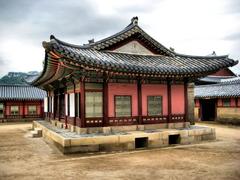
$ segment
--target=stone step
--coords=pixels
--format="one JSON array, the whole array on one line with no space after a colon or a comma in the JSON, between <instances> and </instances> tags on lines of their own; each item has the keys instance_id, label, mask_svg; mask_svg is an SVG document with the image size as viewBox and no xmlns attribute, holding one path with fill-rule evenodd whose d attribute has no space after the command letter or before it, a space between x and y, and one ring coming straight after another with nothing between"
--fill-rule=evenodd
<instances>
[{"instance_id":1,"label":"stone step","mask_svg":"<svg viewBox=\"0 0 240 180\"><path fill-rule=\"evenodd\" d=\"M30 137L34 138L38 137L42 137L42 129L40 128L34 128L34 130L30 131Z\"/></svg>"},{"instance_id":2,"label":"stone step","mask_svg":"<svg viewBox=\"0 0 240 180\"><path fill-rule=\"evenodd\" d=\"M38 132L38 131L33 130L31 131L30 132L30 137L35 138L35 137L39 137Z\"/></svg>"},{"instance_id":3,"label":"stone step","mask_svg":"<svg viewBox=\"0 0 240 180\"><path fill-rule=\"evenodd\" d=\"M40 128L34 128L34 131L37 131L38 136L41 137L42 135L42 129Z\"/></svg>"}]
</instances>

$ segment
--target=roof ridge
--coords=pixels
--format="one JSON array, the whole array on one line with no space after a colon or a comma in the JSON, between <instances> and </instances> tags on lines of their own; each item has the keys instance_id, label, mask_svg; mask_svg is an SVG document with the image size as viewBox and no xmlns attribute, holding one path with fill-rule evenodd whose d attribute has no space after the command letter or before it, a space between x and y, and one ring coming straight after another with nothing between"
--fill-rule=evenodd
<instances>
[{"instance_id":1,"label":"roof ridge","mask_svg":"<svg viewBox=\"0 0 240 180\"><path fill-rule=\"evenodd\" d=\"M19 86L30 87L34 87L34 86L27 84L10 84L0 83L0 86Z\"/></svg>"},{"instance_id":2,"label":"roof ridge","mask_svg":"<svg viewBox=\"0 0 240 180\"><path fill-rule=\"evenodd\" d=\"M212 58L210 59L219 58L225 58L223 57L228 58L229 55L222 55L212 56L208 55L204 56L198 55L193 55L183 54L175 52L176 57L177 56L184 57L188 57L193 58L191 57L198 58Z\"/></svg>"}]
</instances>

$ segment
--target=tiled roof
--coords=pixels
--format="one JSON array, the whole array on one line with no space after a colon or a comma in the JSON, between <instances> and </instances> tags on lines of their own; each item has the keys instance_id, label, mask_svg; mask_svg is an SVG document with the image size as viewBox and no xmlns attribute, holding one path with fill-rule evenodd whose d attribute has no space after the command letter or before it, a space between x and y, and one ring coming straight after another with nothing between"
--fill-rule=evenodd
<instances>
[{"instance_id":1,"label":"tiled roof","mask_svg":"<svg viewBox=\"0 0 240 180\"><path fill-rule=\"evenodd\" d=\"M45 91L40 89L39 88L27 85L0 85L0 100L38 100L45 99L43 98L47 95Z\"/></svg>"},{"instance_id":2,"label":"tiled roof","mask_svg":"<svg viewBox=\"0 0 240 180\"><path fill-rule=\"evenodd\" d=\"M74 61L88 66L99 67L102 69L108 70L139 73L154 74L166 74L168 73L178 75L185 75L194 73L198 73L211 71L215 71L222 68L235 65L236 61L228 58L228 56L199 56L177 55L173 56L175 57L160 55L140 55L124 53L120 53L108 51L100 51L79 46L73 46L66 43L62 42L53 39L48 43L44 42L43 44L46 49L50 49L60 55L66 58L74 60Z\"/></svg>"},{"instance_id":3,"label":"tiled roof","mask_svg":"<svg viewBox=\"0 0 240 180\"><path fill-rule=\"evenodd\" d=\"M222 82L226 80L227 82L228 79L232 79L234 77L232 76L212 76L210 75L203 78L198 79L203 82L218 83Z\"/></svg>"},{"instance_id":4,"label":"tiled roof","mask_svg":"<svg viewBox=\"0 0 240 180\"><path fill-rule=\"evenodd\" d=\"M202 77L217 71L222 68L233 66L239 62L235 61L227 56L196 56L180 54L177 53L168 49L155 40L142 30L138 25L136 16L129 25L125 29L114 35L99 41L90 43L86 45L75 45L64 42L56 38L52 34L50 37L50 42L43 42L43 46L46 50L44 71L42 73L32 84L39 85L43 83L47 84L63 77L59 77L63 67L79 71L83 70L85 71L94 70L100 72L109 72L115 74L122 74L137 77L155 77L177 79ZM143 55L119 52L114 52L109 48L119 43L123 43L130 37L139 39L145 42L145 44L156 52L156 55ZM66 76L66 73L61 73L65 76Z\"/></svg>"},{"instance_id":5,"label":"tiled roof","mask_svg":"<svg viewBox=\"0 0 240 180\"><path fill-rule=\"evenodd\" d=\"M138 17L133 17L130 24L121 31L113 35L98 41L89 44L83 45L86 47L92 48L98 50L102 50L107 49L111 46L117 43L127 39L134 36L134 37L139 39L145 42L154 49L158 52L161 52L167 55L174 55L175 53L161 44L146 33L143 29L139 27L137 21L138 21Z\"/></svg>"},{"instance_id":6,"label":"tiled roof","mask_svg":"<svg viewBox=\"0 0 240 180\"><path fill-rule=\"evenodd\" d=\"M240 78L239 80L224 82L217 84L206 85L196 86L195 87L194 94L195 92L195 98L210 98L227 97L240 97Z\"/></svg>"}]
</instances>

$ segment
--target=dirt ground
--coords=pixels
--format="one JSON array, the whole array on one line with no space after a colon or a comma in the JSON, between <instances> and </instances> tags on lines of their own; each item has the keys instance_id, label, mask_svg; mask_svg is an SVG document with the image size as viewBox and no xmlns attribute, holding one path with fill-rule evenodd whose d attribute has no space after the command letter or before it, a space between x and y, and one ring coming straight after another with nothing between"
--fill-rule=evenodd
<instances>
[{"instance_id":1,"label":"dirt ground","mask_svg":"<svg viewBox=\"0 0 240 180\"><path fill-rule=\"evenodd\" d=\"M55 146L48 144L41 138L30 138L26 136L32 124L0 124L0 180L15 179L99 179L122 179L137 179L141 180L158 179L212 179L216 180L223 179L240 179L240 127L212 124L206 124L216 128L217 137L217 141L198 144L158 149L143 150L127 152L91 154L80 154L64 155L55 148Z\"/></svg>"}]
</instances>

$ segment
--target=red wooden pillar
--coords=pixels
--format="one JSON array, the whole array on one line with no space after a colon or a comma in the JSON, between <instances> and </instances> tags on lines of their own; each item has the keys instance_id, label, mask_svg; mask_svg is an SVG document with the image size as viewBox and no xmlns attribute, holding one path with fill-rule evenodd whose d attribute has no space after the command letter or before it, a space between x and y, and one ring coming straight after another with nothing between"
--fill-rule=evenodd
<instances>
[{"instance_id":1,"label":"red wooden pillar","mask_svg":"<svg viewBox=\"0 0 240 180\"><path fill-rule=\"evenodd\" d=\"M137 85L138 97L138 123L140 124L144 123L142 121L142 83L140 79L137 81Z\"/></svg>"},{"instance_id":2,"label":"red wooden pillar","mask_svg":"<svg viewBox=\"0 0 240 180\"><path fill-rule=\"evenodd\" d=\"M80 92L81 90L80 95L81 99L80 97L81 103L80 101L80 106L81 112L80 110L81 114L80 116L81 118L81 127L85 127L85 85L84 78L82 78L80 84Z\"/></svg>"},{"instance_id":3,"label":"red wooden pillar","mask_svg":"<svg viewBox=\"0 0 240 180\"><path fill-rule=\"evenodd\" d=\"M22 116L24 119L26 114L25 110L25 107L26 105L24 100L22 103L23 112Z\"/></svg>"},{"instance_id":4,"label":"red wooden pillar","mask_svg":"<svg viewBox=\"0 0 240 180\"><path fill-rule=\"evenodd\" d=\"M167 92L168 96L168 118L167 123L170 123L171 119L172 109L172 102L171 98L172 100L171 95L172 97L171 92L171 83L168 79L167 84L167 90L168 94Z\"/></svg>"},{"instance_id":5,"label":"red wooden pillar","mask_svg":"<svg viewBox=\"0 0 240 180\"><path fill-rule=\"evenodd\" d=\"M103 126L107 126L108 124L108 81L107 77L105 77L103 83Z\"/></svg>"},{"instance_id":6,"label":"red wooden pillar","mask_svg":"<svg viewBox=\"0 0 240 180\"><path fill-rule=\"evenodd\" d=\"M4 119L7 118L7 103L5 102L3 103L4 113L3 111L4 115L3 117Z\"/></svg>"},{"instance_id":7,"label":"red wooden pillar","mask_svg":"<svg viewBox=\"0 0 240 180\"><path fill-rule=\"evenodd\" d=\"M68 126L67 125L67 119L69 116L68 112L66 112L66 106L68 106L68 109L70 107L68 103L69 103L69 97L67 93L67 100L66 98L66 94L64 93L63 92L64 96L64 112L65 110L64 117L65 128L66 130ZM69 109L68 110L69 112Z\"/></svg>"},{"instance_id":8,"label":"red wooden pillar","mask_svg":"<svg viewBox=\"0 0 240 180\"><path fill-rule=\"evenodd\" d=\"M61 107L60 100L60 90L58 86L58 92L57 97L58 101L57 99L57 104L58 112L57 110L58 114L58 121L62 120L61 119L60 112Z\"/></svg>"},{"instance_id":9,"label":"red wooden pillar","mask_svg":"<svg viewBox=\"0 0 240 180\"><path fill-rule=\"evenodd\" d=\"M188 120L188 86L187 81L184 81L184 102L185 116L185 122L189 121Z\"/></svg>"}]
</instances>

